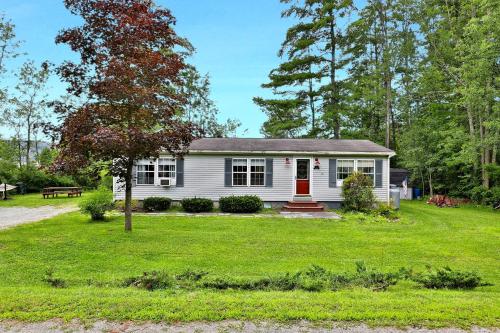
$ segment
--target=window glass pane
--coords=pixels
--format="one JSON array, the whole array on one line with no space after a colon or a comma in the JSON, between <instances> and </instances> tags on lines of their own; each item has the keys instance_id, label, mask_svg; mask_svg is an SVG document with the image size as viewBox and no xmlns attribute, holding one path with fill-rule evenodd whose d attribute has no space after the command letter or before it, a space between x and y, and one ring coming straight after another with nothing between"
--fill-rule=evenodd
<instances>
[{"instance_id":1,"label":"window glass pane","mask_svg":"<svg viewBox=\"0 0 500 333\"><path fill-rule=\"evenodd\" d=\"M154 185L155 171L155 167L154 163L147 161L141 161L137 166L137 184L140 185Z\"/></svg>"},{"instance_id":2,"label":"window glass pane","mask_svg":"<svg viewBox=\"0 0 500 333\"><path fill-rule=\"evenodd\" d=\"M338 160L337 163L337 179L341 180L345 179L354 172L354 160Z\"/></svg>"},{"instance_id":3,"label":"window glass pane","mask_svg":"<svg viewBox=\"0 0 500 333\"><path fill-rule=\"evenodd\" d=\"M265 183L265 159L251 159L250 164L250 185L255 186L263 186Z\"/></svg>"},{"instance_id":4,"label":"window glass pane","mask_svg":"<svg viewBox=\"0 0 500 333\"><path fill-rule=\"evenodd\" d=\"M246 186L247 184L247 159L233 159L233 186Z\"/></svg>"},{"instance_id":5,"label":"window glass pane","mask_svg":"<svg viewBox=\"0 0 500 333\"><path fill-rule=\"evenodd\" d=\"M176 172L176 163L175 159L165 159L163 158L158 160L158 177L161 178L175 178Z\"/></svg>"},{"instance_id":6,"label":"window glass pane","mask_svg":"<svg viewBox=\"0 0 500 333\"><path fill-rule=\"evenodd\" d=\"M357 167L357 171L362 173L368 176L373 179L374 179L375 166L375 162L372 160L358 160Z\"/></svg>"}]
</instances>

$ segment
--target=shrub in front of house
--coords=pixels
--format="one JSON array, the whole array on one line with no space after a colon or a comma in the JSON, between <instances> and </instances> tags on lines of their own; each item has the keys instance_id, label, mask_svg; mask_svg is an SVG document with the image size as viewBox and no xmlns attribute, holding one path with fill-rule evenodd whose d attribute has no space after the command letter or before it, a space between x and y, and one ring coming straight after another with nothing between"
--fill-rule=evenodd
<instances>
[{"instance_id":1,"label":"shrub in front of house","mask_svg":"<svg viewBox=\"0 0 500 333\"><path fill-rule=\"evenodd\" d=\"M374 209L373 213L376 215L382 216L390 220L397 220L401 217L400 216L397 210L392 206L385 203L378 203L376 208Z\"/></svg>"},{"instance_id":2,"label":"shrub in front of house","mask_svg":"<svg viewBox=\"0 0 500 333\"><path fill-rule=\"evenodd\" d=\"M181 201L181 205L184 211L192 213L209 212L213 210L214 204L212 200L205 198L198 198L194 197L196 198L186 198Z\"/></svg>"},{"instance_id":3,"label":"shrub in front of house","mask_svg":"<svg viewBox=\"0 0 500 333\"><path fill-rule=\"evenodd\" d=\"M157 211L165 211L169 209L171 205L171 200L170 198L160 197L149 197L144 199L143 203L143 207L144 211L150 211L148 212Z\"/></svg>"},{"instance_id":4,"label":"shrub in front of house","mask_svg":"<svg viewBox=\"0 0 500 333\"><path fill-rule=\"evenodd\" d=\"M359 172L355 172L343 181L342 191L342 195L344 199L342 206L344 210L348 211L367 212L371 211L375 205L375 197L373 191L373 179Z\"/></svg>"},{"instance_id":5,"label":"shrub in front of house","mask_svg":"<svg viewBox=\"0 0 500 333\"><path fill-rule=\"evenodd\" d=\"M221 197L219 200L219 207L222 212L233 213L254 213L260 211L263 207L263 203L261 199L257 196L249 195L244 196L237 196Z\"/></svg>"},{"instance_id":6,"label":"shrub in front of house","mask_svg":"<svg viewBox=\"0 0 500 333\"><path fill-rule=\"evenodd\" d=\"M88 198L83 199L80 204L80 211L84 214L89 214L94 221L103 220L106 212L114 209L114 205L112 192L107 189L101 186L97 191L89 195Z\"/></svg>"},{"instance_id":7,"label":"shrub in front of house","mask_svg":"<svg viewBox=\"0 0 500 333\"><path fill-rule=\"evenodd\" d=\"M123 211L125 210L125 200L117 200L119 201L115 201L115 206L118 210ZM139 201L135 199L131 200L131 210L133 211L137 211L139 208Z\"/></svg>"}]
</instances>

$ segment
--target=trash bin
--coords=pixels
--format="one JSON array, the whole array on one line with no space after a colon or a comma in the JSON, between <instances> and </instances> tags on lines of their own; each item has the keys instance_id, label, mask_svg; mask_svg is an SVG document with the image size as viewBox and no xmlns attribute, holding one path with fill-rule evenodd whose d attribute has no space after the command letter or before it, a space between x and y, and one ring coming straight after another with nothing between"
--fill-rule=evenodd
<instances>
[{"instance_id":1,"label":"trash bin","mask_svg":"<svg viewBox=\"0 0 500 333\"><path fill-rule=\"evenodd\" d=\"M413 190L413 198L418 200L421 199L422 194L420 193L422 193L420 188L418 188L414 187Z\"/></svg>"},{"instance_id":2,"label":"trash bin","mask_svg":"<svg viewBox=\"0 0 500 333\"><path fill-rule=\"evenodd\" d=\"M390 198L392 205L395 209L399 209L400 207L400 192L399 187L395 185L391 185L390 188Z\"/></svg>"},{"instance_id":3,"label":"trash bin","mask_svg":"<svg viewBox=\"0 0 500 333\"><path fill-rule=\"evenodd\" d=\"M22 195L26 194L26 187L25 183L19 182L20 183L16 183L15 185L17 188L17 194L22 194Z\"/></svg>"}]
</instances>

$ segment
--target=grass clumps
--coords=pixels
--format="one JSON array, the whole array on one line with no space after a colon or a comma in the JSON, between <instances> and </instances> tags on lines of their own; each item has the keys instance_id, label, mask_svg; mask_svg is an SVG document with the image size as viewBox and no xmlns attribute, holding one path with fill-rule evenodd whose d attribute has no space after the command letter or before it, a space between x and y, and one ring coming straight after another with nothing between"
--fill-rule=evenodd
<instances>
[{"instance_id":1,"label":"grass clumps","mask_svg":"<svg viewBox=\"0 0 500 333\"><path fill-rule=\"evenodd\" d=\"M141 276L133 277L126 279L123 284L126 287L132 286L141 289L145 289L151 291L161 289L165 289L169 288L173 286L173 278L165 271L153 271L151 272L144 272Z\"/></svg>"},{"instance_id":2,"label":"grass clumps","mask_svg":"<svg viewBox=\"0 0 500 333\"><path fill-rule=\"evenodd\" d=\"M42 280L42 281L55 288L66 288L66 281L61 278L54 277L54 269L52 268L48 268L45 273L45 275Z\"/></svg>"}]
</instances>

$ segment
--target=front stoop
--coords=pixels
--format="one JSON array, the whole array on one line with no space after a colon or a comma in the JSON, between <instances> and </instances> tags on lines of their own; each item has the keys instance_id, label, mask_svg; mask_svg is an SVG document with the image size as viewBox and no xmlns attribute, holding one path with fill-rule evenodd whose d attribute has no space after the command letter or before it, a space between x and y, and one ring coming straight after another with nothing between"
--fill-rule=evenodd
<instances>
[{"instance_id":1,"label":"front stoop","mask_svg":"<svg viewBox=\"0 0 500 333\"><path fill-rule=\"evenodd\" d=\"M322 212L326 209L325 208L324 206L319 204L315 201L297 201L293 200L295 201L289 201L282 209L283 211L292 212Z\"/></svg>"}]
</instances>

